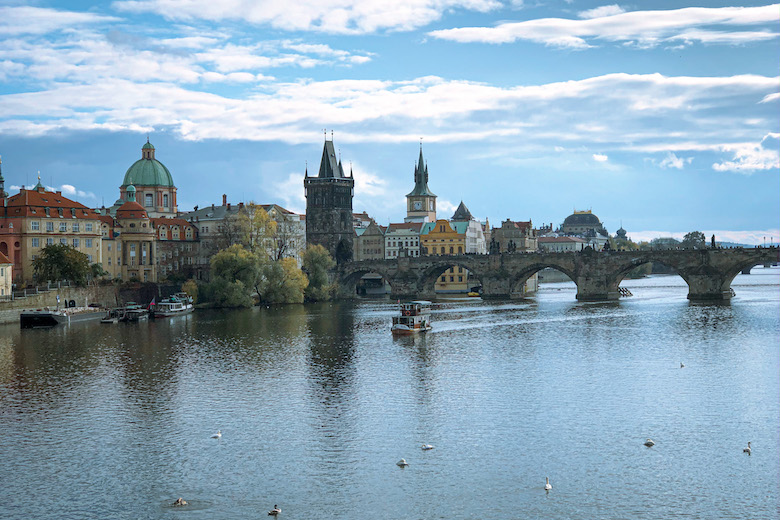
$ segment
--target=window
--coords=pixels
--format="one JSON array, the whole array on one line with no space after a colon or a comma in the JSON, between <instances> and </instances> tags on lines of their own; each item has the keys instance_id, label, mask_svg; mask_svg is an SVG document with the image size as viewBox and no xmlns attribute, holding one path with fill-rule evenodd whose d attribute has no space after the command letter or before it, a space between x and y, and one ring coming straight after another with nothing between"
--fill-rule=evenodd
<instances>
[{"instance_id":1,"label":"window","mask_svg":"<svg viewBox=\"0 0 780 520\"><path fill-rule=\"evenodd\" d=\"M450 249L449 253L450 251L450 254L454 254L454 249L451 245L449 249Z\"/></svg>"},{"instance_id":2,"label":"window","mask_svg":"<svg viewBox=\"0 0 780 520\"><path fill-rule=\"evenodd\" d=\"M462 252L462 246L459 246L458 249L458 254L462 254L463 250Z\"/></svg>"},{"instance_id":3,"label":"window","mask_svg":"<svg viewBox=\"0 0 780 520\"><path fill-rule=\"evenodd\" d=\"M9 224L9 229L13 229L13 222L12 222L10 223Z\"/></svg>"},{"instance_id":4,"label":"window","mask_svg":"<svg viewBox=\"0 0 780 520\"><path fill-rule=\"evenodd\" d=\"M112 246L113 245L109 244L107 246L107 251L109 251L110 252L112 248Z\"/></svg>"},{"instance_id":5,"label":"window","mask_svg":"<svg viewBox=\"0 0 780 520\"><path fill-rule=\"evenodd\" d=\"M53 245L54 243L54 239L52 238L47 238L46 240L46 244L49 245Z\"/></svg>"},{"instance_id":6,"label":"window","mask_svg":"<svg viewBox=\"0 0 780 520\"><path fill-rule=\"evenodd\" d=\"M66 232L67 230L67 223L62 222L59 226L59 231L62 232Z\"/></svg>"},{"instance_id":7,"label":"window","mask_svg":"<svg viewBox=\"0 0 780 520\"><path fill-rule=\"evenodd\" d=\"M450 276L449 279L450 277L450 282L454 282L454 276Z\"/></svg>"},{"instance_id":8,"label":"window","mask_svg":"<svg viewBox=\"0 0 780 520\"><path fill-rule=\"evenodd\" d=\"M61 244L63 245L67 245L67 239L65 238L61 238L60 241Z\"/></svg>"},{"instance_id":9,"label":"window","mask_svg":"<svg viewBox=\"0 0 780 520\"><path fill-rule=\"evenodd\" d=\"M80 244L80 240L76 238L74 238L73 241L73 246L74 248L78 248Z\"/></svg>"},{"instance_id":10,"label":"window","mask_svg":"<svg viewBox=\"0 0 780 520\"><path fill-rule=\"evenodd\" d=\"M443 245L441 248L441 254L444 255L445 253L445 248Z\"/></svg>"},{"instance_id":11,"label":"window","mask_svg":"<svg viewBox=\"0 0 780 520\"><path fill-rule=\"evenodd\" d=\"M146 193L148 194L145 194L145 207L153 207L154 203L154 195L150 193Z\"/></svg>"},{"instance_id":12,"label":"window","mask_svg":"<svg viewBox=\"0 0 780 520\"><path fill-rule=\"evenodd\" d=\"M88 261L90 264L93 263L93 258L91 254L88 254L87 257Z\"/></svg>"},{"instance_id":13,"label":"window","mask_svg":"<svg viewBox=\"0 0 780 520\"><path fill-rule=\"evenodd\" d=\"M53 222L46 222L46 231L49 232L53 232L54 230L54 226Z\"/></svg>"},{"instance_id":14,"label":"window","mask_svg":"<svg viewBox=\"0 0 780 520\"><path fill-rule=\"evenodd\" d=\"M80 230L80 225L77 221L72 224L72 228L73 232L79 232Z\"/></svg>"},{"instance_id":15,"label":"window","mask_svg":"<svg viewBox=\"0 0 780 520\"><path fill-rule=\"evenodd\" d=\"M463 281L463 276L458 276L458 281L461 282Z\"/></svg>"},{"instance_id":16,"label":"window","mask_svg":"<svg viewBox=\"0 0 780 520\"><path fill-rule=\"evenodd\" d=\"M93 232L93 223L89 222L87 223L85 223L85 231L88 232Z\"/></svg>"},{"instance_id":17,"label":"window","mask_svg":"<svg viewBox=\"0 0 780 520\"><path fill-rule=\"evenodd\" d=\"M442 276L441 278L441 282L446 282L446 276Z\"/></svg>"},{"instance_id":18,"label":"window","mask_svg":"<svg viewBox=\"0 0 780 520\"><path fill-rule=\"evenodd\" d=\"M36 231L38 231L40 228L40 222L36 221L32 221L30 224L31 226L31 230Z\"/></svg>"},{"instance_id":19,"label":"window","mask_svg":"<svg viewBox=\"0 0 780 520\"><path fill-rule=\"evenodd\" d=\"M112 265L112 261L111 257L108 257L108 265Z\"/></svg>"},{"instance_id":20,"label":"window","mask_svg":"<svg viewBox=\"0 0 780 520\"><path fill-rule=\"evenodd\" d=\"M85 247L87 248L91 248L93 247L93 243L92 239L85 239Z\"/></svg>"},{"instance_id":21,"label":"window","mask_svg":"<svg viewBox=\"0 0 780 520\"><path fill-rule=\"evenodd\" d=\"M167 208L169 204L168 203L168 194L163 194L163 206Z\"/></svg>"},{"instance_id":22,"label":"window","mask_svg":"<svg viewBox=\"0 0 780 520\"><path fill-rule=\"evenodd\" d=\"M35 237L36 238L32 238L32 244L31 242L32 247L36 248L39 247L39 238Z\"/></svg>"}]
</instances>

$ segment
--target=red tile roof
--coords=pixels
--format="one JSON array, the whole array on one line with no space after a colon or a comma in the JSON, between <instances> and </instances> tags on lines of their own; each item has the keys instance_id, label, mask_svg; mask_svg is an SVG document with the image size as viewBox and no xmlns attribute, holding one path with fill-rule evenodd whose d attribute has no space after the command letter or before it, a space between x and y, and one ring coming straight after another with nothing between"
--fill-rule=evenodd
<instances>
[{"instance_id":1,"label":"red tile roof","mask_svg":"<svg viewBox=\"0 0 780 520\"><path fill-rule=\"evenodd\" d=\"M78 202L66 198L59 192L29 190L23 189L17 194L7 198L7 206L4 213L8 217L18 216L23 217L56 217L84 219L96 219L97 215L93 210Z\"/></svg>"}]
</instances>

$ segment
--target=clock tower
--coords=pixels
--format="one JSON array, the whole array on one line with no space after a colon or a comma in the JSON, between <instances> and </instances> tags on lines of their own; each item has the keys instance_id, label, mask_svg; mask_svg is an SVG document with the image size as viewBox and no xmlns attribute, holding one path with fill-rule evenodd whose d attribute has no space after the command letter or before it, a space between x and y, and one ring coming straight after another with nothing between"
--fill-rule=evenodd
<instances>
[{"instance_id":1,"label":"clock tower","mask_svg":"<svg viewBox=\"0 0 780 520\"><path fill-rule=\"evenodd\" d=\"M418 163L415 168L414 175L415 185L413 191L406 195L407 201L407 216L405 222L436 222L436 195L431 192L427 185L428 179L428 168L424 161L421 143Z\"/></svg>"}]
</instances>

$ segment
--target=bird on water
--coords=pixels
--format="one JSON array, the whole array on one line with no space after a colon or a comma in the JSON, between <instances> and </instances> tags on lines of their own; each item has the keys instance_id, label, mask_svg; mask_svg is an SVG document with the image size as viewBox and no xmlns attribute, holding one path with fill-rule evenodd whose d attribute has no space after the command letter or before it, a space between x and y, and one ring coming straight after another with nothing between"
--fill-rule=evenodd
<instances>
[{"instance_id":1,"label":"bird on water","mask_svg":"<svg viewBox=\"0 0 780 520\"><path fill-rule=\"evenodd\" d=\"M747 453L749 456L752 453L751 442L748 442L746 448L743 448L743 453Z\"/></svg>"},{"instance_id":2,"label":"bird on water","mask_svg":"<svg viewBox=\"0 0 780 520\"><path fill-rule=\"evenodd\" d=\"M429 450L434 449L434 446L429 444L423 444L421 447L422 450Z\"/></svg>"},{"instance_id":3,"label":"bird on water","mask_svg":"<svg viewBox=\"0 0 780 520\"><path fill-rule=\"evenodd\" d=\"M402 467L406 467L409 465L403 457L401 460L396 463L397 465L398 466L404 468Z\"/></svg>"},{"instance_id":4,"label":"bird on water","mask_svg":"<svg viewBox=\"0 0 780 520\"><path fill-rule=\"evenodd\" d=\"M221 435L221 430L217 430L219 431L217 432L210 437L216 439L217 439L221 438L222 434Z\"/></svg>"},{"instance_id":5,"label":"bird on water","mask_svg":"<svg viewBox=\"0 0 780 520\"><path fill-rule=\"evenodd\" d=\"M549 477L546 477L546 483L544 487L545 490L549 492L552 488L551 484L549 482Z\"/></svg>"},{"instance_id":6,"label":"bird on water","mask_svg":"<svg viewBox=\"0 0 780 520\"><path fill-rule=\"evenodd\" d=\"M645 442L644 445L647 447L651 447L655 445L655 443L653 440L648 438Z\"/></svg>"},{"instance_id":7,"label":"bird on water","mask_svg":"<svg viewBox=\"0 0 780 520\"><path fill-rule=\"evenodd\" d=\"M281 509L277 506L279 505L274 505L274 508L268 512L268 515L271 516L276 516L281 513Z\"/></svg>"}]
</instances>

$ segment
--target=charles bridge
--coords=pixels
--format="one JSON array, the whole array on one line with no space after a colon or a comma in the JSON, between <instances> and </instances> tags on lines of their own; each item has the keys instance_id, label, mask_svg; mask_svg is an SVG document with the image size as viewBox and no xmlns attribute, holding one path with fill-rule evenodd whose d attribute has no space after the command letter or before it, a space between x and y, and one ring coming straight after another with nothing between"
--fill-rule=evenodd
<instances>
[{"instance_id":1,"label":"charles bridge","mask_svg":"<svg viewBox=\"0 0 780 520\"><path fill-rule=\"evenodd\" d=\"M451 267L464 267L472 276L480 281L484 298L522 298L524 284L535 273L545 268L555 269L569 276L577 286L577 299L581 301L605 301L618 299L620 282L635 268L649 262L658 262L675 270L689 285L688 299L694 301L728 301L732 295L730 284L736 275L755 266L780 262L780 248L772 248L688 249L633 251L595 251L589 248L579 252L504 253L500 254L403 257L391 260L369 260L345 263L337 267L336 276L342 296L355 295L356 284L363 275L373 273L381 275L391 286L391 296L431 299L435 296L434 285L438 277Z\"/></svg>"}]
</instances>

